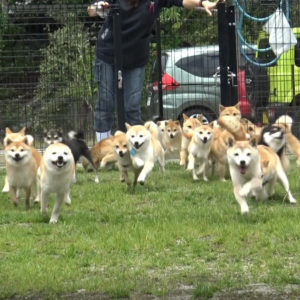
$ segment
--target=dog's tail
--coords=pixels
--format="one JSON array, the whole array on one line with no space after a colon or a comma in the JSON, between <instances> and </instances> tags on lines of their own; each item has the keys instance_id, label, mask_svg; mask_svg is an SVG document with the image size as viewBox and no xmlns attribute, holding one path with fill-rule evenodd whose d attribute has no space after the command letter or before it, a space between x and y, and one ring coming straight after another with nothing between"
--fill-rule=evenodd
<instances>
[{"instance_id":1,"label":"dog's tail","mask_svg":"<svg viewBox=\"0 0 300 300\"><path fill-rule=\"evenodd\" d=\"M153 136L157 139L158 137L158 128L157 124L156 124L152 121L147 121L144 125L146 128L151 134Z\"/></svg>"},{"instance_id":2,"label":"dog's tail","mask_svg":"<svg viewBox=\"0 0 300 300\"><path fill-rule=\"evenodd\" d=\"M275 122L275 124L281 123L279 124L284 124L287 129L289 130L287 131L291 131L293 122L292 116L291 118L289 115L281 115Z\"/></svg>"},{"instance_id":3,"label":"dog's tail","mask_svg":"<svg viewBox=\"0 0 300 300\"><path fill-rule=\"evenodd\" d=\"M71 131L69 132L68 133L68 137L71 139L78 139L83 140L84 138L84 133L81 131Z\"/></svg>"}]
</instances>

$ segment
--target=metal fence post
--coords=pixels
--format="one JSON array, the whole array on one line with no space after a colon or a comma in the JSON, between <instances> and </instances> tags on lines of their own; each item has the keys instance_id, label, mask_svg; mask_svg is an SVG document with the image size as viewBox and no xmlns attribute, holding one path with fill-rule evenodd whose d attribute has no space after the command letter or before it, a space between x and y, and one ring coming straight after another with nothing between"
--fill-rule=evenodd
<instances>
[{"instance_id":1,"label":"metal fence post","mask_svg":"<svg viewBox=\"0 0 300 300\"><path fill-rule=\"evenodd\" d=\"M123 83L123 69L122 71L123 63L122 51L121 30L121 25L120 4L118 0L113 10L113 26L114 48L114 73L115 95L115 102L117 106L117 114L118 122L117 126L120 131L126 131L125 124L125 111L124 106Z\"/></svg>"},{"instance_id":2,"label":"metal fence post","mask_svg":"<svg viewBox=\"0 0 300 300\"><path fill-rule=\"evenodd\" d=\"M235 46L229 47L232 43L232 38L229 38L235 30L229 30L229 24L234 23L234 20L229 22L229 19L225 3L218 3L218 36L219 48L220 70L220 76L221 98L221 105L228 106L236 104L237 100L234 96L233 90L234 82L233 83L234 77L232 76L236 75L236 71L230 63L230 57L235 58Z\"/></svg>"}]
</instances>

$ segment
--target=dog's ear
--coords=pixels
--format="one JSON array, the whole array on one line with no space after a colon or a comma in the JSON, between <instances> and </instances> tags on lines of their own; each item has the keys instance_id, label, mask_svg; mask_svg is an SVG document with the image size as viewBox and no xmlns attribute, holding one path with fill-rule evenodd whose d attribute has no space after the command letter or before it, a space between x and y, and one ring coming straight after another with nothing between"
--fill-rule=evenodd
<instances>
[{"instance_id":1,"label":"dog's ear","mask_svg":"<svg viewBox=\"0 0 300 300\"><path fill-rule=\"evenodd\" d=\"M221 113L225 108L226 107L221 104L219 104L219 112Z\"/></svg>"},{"instance_id":2,"label":"dog's ear","mask_svg":"<svg viewBox=\"0 0 300 300\"><path fill-rule=\"evenodd\" d=\"M229 137L228 140L228 145L229 147L233 147L235 143L235 140L231 137Z\"/></svg>"},{"instance_id":3,"label":"dog's ear","mask_svg":"<svg viewBox=\"0 0 300 300\"><path fill-rule=\"evenodd\" d=\"M270 161L266 160L262 162L263 167L266 168L268 167L269 163L269 162Z\"/></svg>"},{"instance_id":4,"label":"dog's ear","mask_svg":"<svg viewBox=\"0 0 300 300\"><path fill-rule=\"evenodd\" d=\"M131 125L126 122L125 123L126 128L128 131L131 127Z\"/></svg>"},{"instance_id":5,"label":"dog's ear","mask_svg":"<svg viewBox=\"0 0 300 300\"><path fill-rule=\"evenodd\" d=\"M257 141L255 137L252 137L250 140L250 144L252 147L256 147L257 145Z\"/></svg>"},{"instance_id":6,"label":"dog's ear","mask_svg":"<svg viewBox=\"0 0 300 300\"><path fill-rule=\"evenodd\" d=\"M121 135L123 132L119 130L117 130L114 134L114 136Z\"/></svg>"},{"instance_id":7,"label":"dog's ear","mask_svg":"<svg viewBox=\"0 0 300 300\"><path fill-rule=\"evenodd\" d=\"M180 121L176 120L175 123L176 125L180 126Z\"/></svg>"},{"instance_id":8,"label":"dog's ear","mask_svg":"<svg viewBox=\"0 0 300 300\"><path fill-rule=\"evenodd\" d=\"M239 101L234 107L240 111L240 106Z\"/></svg>"},{"instance_id":9,"label":"dog's ear","mask_svg":"<svg viewBox=\"0 0 300 300\"><path fill-rule=\"evenodd\" d=\"M157 124L159 127L161 125L161 121L157 121L156 125Z\"/></svg>"},{"instance_id":10,"label":"dog's ear","mask_svg":"<svg viewBox=\"0 0 300 300\"><path fill-rule=\"evenodd\" d=\"M184 121L190 118L184 113L182 114L183 116Z\"/></svg>"},{"instance_id":11,"label":"dog's ear","mask_svg":"<svg viewBox=\"0 0 300 300\"><path fill-rule=\"evenodd\" d=\"M214 128L214 121L211 121L208 125L212 128Z\"/></svg>"},{"instance_id":12,"label":"dog's ear","mask_svg":"<svg viewBox=\"0 0 300 300\"><path fill-rule=\"evenodd\" d=\"M23 127L19 132L20 134L25 135L26 127Z\"/></svg>"},{"instance_id":13,"label":"dog's ear","mask_svg":"<svg viewBox=\"0 0 300 300\"><path fill-rule=\"evenodd\" d=\"M12 133L11 129L7 127L6 128L6 135L10 134L11 133Z\"/></svg>"},{"instance_id":14,"label":"dog's ear","mask_svg":"<svg viewBox=\"0 0 300 300\"><path fill-rule=\"evenodd\" d=\"M24 144L29 145L29 142L27 136L25 136L24 141L23 139Z\"/></svg>"},{"instance_id":15,"label":"dog's ear","mask_svg":"<svg viewBox=\"0 0 300 300\"><path fill-rule=\"evenodd\" d=\"M166 121L165 124L165 126L168 126L168 121Z\"/></svg>"}]
</instances>

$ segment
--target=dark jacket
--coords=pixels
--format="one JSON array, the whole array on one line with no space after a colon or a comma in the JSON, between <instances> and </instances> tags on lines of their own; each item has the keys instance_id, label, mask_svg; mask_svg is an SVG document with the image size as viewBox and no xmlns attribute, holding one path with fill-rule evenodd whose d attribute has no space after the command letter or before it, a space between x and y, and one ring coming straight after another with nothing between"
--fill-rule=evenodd
<instances>
[{"instance_id":1,"label":"dark jacket","mask_svg":"<svg viewBox=\"0 0 300 300\"><path fill-rule=\"evenodd\" d=\"M121 30L121 37L123 60L123 69L130 69L145 66L147 63L149 55L149 47L152 27L156 18L157 18L162 7L182 6L182 0L141 0L140 5L136 8L131 8L126 0L120 0ZM112 64L114 63L114 53L113 30L113 19L112 17L114 4L114 0L107 0L107 2L111 3L111 8L98 35L97 46L97 57L107 63Z\"/></svg>"}]
</instances>

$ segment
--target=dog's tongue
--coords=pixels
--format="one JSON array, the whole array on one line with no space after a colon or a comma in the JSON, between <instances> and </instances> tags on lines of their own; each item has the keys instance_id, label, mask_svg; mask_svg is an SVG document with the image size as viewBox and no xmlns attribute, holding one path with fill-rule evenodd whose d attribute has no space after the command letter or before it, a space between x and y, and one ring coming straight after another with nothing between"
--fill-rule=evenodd
<instances>
[{"instance_id":1,"label":"dog's tongue","mask_svg":"<svg viewBox=\"0 0 300 300\"><path fill-rule=\"evenodd\" d=\"M245 174L246 172L247 167L245 166L240 166L240 172L241 174Z\"/></svg>"}]
</instances>

